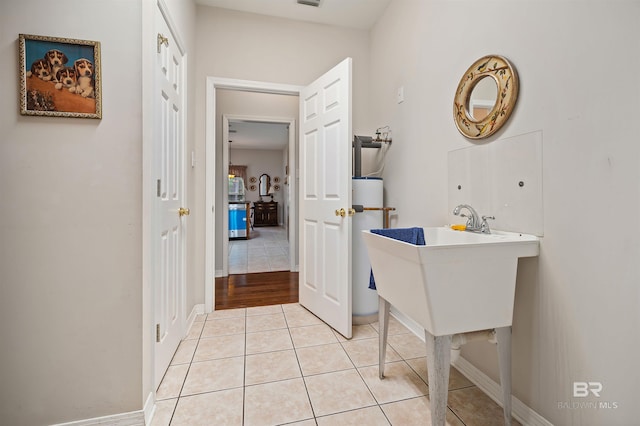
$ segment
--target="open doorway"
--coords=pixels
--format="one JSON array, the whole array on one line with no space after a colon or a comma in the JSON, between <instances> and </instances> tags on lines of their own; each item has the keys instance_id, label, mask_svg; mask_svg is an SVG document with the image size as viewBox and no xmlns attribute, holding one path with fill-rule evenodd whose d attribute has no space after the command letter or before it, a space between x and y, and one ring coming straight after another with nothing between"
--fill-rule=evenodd
<instances>
[{"instance_id":1,"label":"open doorway","mask_svg":"<svg viewBox=\"0 0 640 426\"><path fill-rule=\"evenodd\" d=\"M223 244L223 276L229 275L287 271L295 270L295 257L292 248L290 229L295 220L290 220L291 204L289 171L289 143L295 143L295 122L294 118L282 119L263 117L228 115L224 114L223 119L223 173L229 176L229 185L222 185L227 194L224 198L227 202L228 215L226 231L223 226L223 236L229 234Z\"/></svg>"},{"instance_id":2,"label":"open doorway","mask_svg":"<svg viewBox=\"0 0 640 426\"><path fill-rule=\"evenodd\" d=\"M288 217L287 231L288 231L290 271L298 271L297 200L297 151L296 142L297 138L298 96L300 90L298 86L260 82L247 81L208 77L207 82L207 119L205 139L207 148L206 165L206 203L207 207L205 247L205 310L210 313L215 307L215 277L227 277L229 272L228 258L229 254L228 227L228 169L229 157L225 152L229 147L228 143L221 143L229 140L229 126L224 124L223 115L228 119L255 121L257 116L259 122L286 123L289 127L288 166L283 175L279 177L281 181L280 191L286 191L288 198L286 209L282 205L282 222ZM295 107L295 112L283 113L273 106L265 106L258 95L279 95ZM223 105L221 101L230 94L240 97L254 96L251 102L232 100Z\"/></svg>"}]
</instances>

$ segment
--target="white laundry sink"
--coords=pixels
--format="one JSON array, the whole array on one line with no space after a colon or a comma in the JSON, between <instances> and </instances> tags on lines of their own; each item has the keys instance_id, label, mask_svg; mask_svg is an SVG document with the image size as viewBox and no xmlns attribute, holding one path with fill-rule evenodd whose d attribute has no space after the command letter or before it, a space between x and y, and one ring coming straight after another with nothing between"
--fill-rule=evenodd
<instances>
[{"instance_id":1,"label":"white laundry sink","mask_svg":"<svg viewBox=\"0 0 640 426\"><path fill-rule=\"evenodd\" d=\"M532 235L492 230L492 234L484 234L453 230L448 227L423 227L426 245L419 246L365 231L363 235L371 263L379 296L419 324L433 336L439 336L511 326L512 322L518 259L522 257L534 257L539 255L539 239Z\"/></svg>"}]
</instances>

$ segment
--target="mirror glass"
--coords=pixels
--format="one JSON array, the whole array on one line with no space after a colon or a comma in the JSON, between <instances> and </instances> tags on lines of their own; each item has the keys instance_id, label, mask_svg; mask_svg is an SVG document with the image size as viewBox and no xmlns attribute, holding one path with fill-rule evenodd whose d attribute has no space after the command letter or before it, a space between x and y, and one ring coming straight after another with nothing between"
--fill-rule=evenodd
<instances>
[{"instance_id":1,"label":"mirror glass","mask_svg":"<svg viewBox=\"0 0 640 426\"><path fill-rule=\"evenodd\" d=\"M477 83L472 90L467 108L469 115L474 120L479 121L487 117L496 104L498 92L497 82L491 76L485 76L478 80Z\"/></svg>"},{"instance_id":2,"label":"mirror glass","mask_svg":"<svg viewBox=\"0 0 640 426\"><path fill-rule=\"evenodd\" d=\"M470 139L483 139L492 135L504 125L511 115L517 99L519 86L518 77L516 71L506 58L498 55L488 55L477 60L468 68L461 78L455 93L453 105L454 122L461 134Z\"/></svg>"},{"instance_id":3,"label":"mirror glass","mask_svg":"<svg viewBox=\"0 0 640 426\"><path fill-rule=\"evenodd\" d=\"M267 196L270 185L270 176L267 174L263 174L260 176L259 185L259 195L262 196Z\"/></svg>"}]
</instances>

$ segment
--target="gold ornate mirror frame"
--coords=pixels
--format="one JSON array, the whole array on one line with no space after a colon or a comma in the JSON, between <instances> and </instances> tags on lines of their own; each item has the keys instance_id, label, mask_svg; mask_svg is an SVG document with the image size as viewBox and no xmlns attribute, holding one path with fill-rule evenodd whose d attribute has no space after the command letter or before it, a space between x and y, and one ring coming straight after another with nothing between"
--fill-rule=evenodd
<instances>
[{"instance_id":1,"label":"gold ornate mirror frame","mask_svg":"<svg viewBox=\"0 0 640 426\"><path fill-rule=\"evenodd\" d=\"M472 139L482 139L490 136L500 129L509 118L517 100L519 85L516 71L505 57L497 55L488 55L479 59L472 64L461 79L456 91L453 108L454 118L457 129L466 137ZM471 95L478 82L487 77L492 78L497 86L497 98L490 112L483 119L475 119L469 109Z\"/></svg>"}]
</instances>

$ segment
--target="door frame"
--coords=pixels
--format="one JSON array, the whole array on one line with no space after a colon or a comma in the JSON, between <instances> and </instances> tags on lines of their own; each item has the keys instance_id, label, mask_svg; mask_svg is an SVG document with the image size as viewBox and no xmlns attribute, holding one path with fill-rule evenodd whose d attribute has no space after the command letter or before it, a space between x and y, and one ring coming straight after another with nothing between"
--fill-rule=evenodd
<instances>
[{"instance_id":1,"label":"door frame","mask_svg":"<svg viewBox=\"0 0 640 426\"><path fill-rule=\"evenodd\" d=\"M228 175L230 152L229 154L230 146L225 141L229 140L229 122L252 122L282 124L289 125L288 134L287 148L289 152L289 166L293 171L296 163L295 155L292 158L292 150L295 154L295 136L297 130L296 126L297 118L286 118L224 114L222 118L222 163L223 167L222 176ZM297 210L295 206L297 188L295 179L289 179L289 197L288 201L290 206L288 213L289 217L295 217ZM295 251L296 245L290 242L295 241L297 233L289 227L289 249L290 271L296 270L295 261ZM223 238L223 261L222 276L229 276L228 253L228 248L229 242L228 238ZM223 211L228 211L228 185L222 185L223 196L222 199L222 207ZM228 216L223 214L222 228L221 231L222 235L228 235ZM251 220L248 216L246 220Z\"/></svg>"},{"instance_id":2,"label":"door frame","mask_svg":"<svg viewBox=\"0 0 640 426\"><path fill-rule=\"evenodd\" d=\"M216 231L215 221L216 173L215 169L216 139L216 89L224 89L274 94L281 94L298 96L303 86L256 81L234 79L209 76L206 80L205 129L205 261L204 285L205 301L205 310L208 314L215 309L215 237ZM295 145L290 142L289 151L291 183L295 185L298 174ZM293 210L289 215L295 217L297 212L293 203ZM292 190L292 201L297 200L297 194ZM290 243L290 254L294 249ZM228 267L223 264L223 268Z\"/></svg>"}]
</instances>

